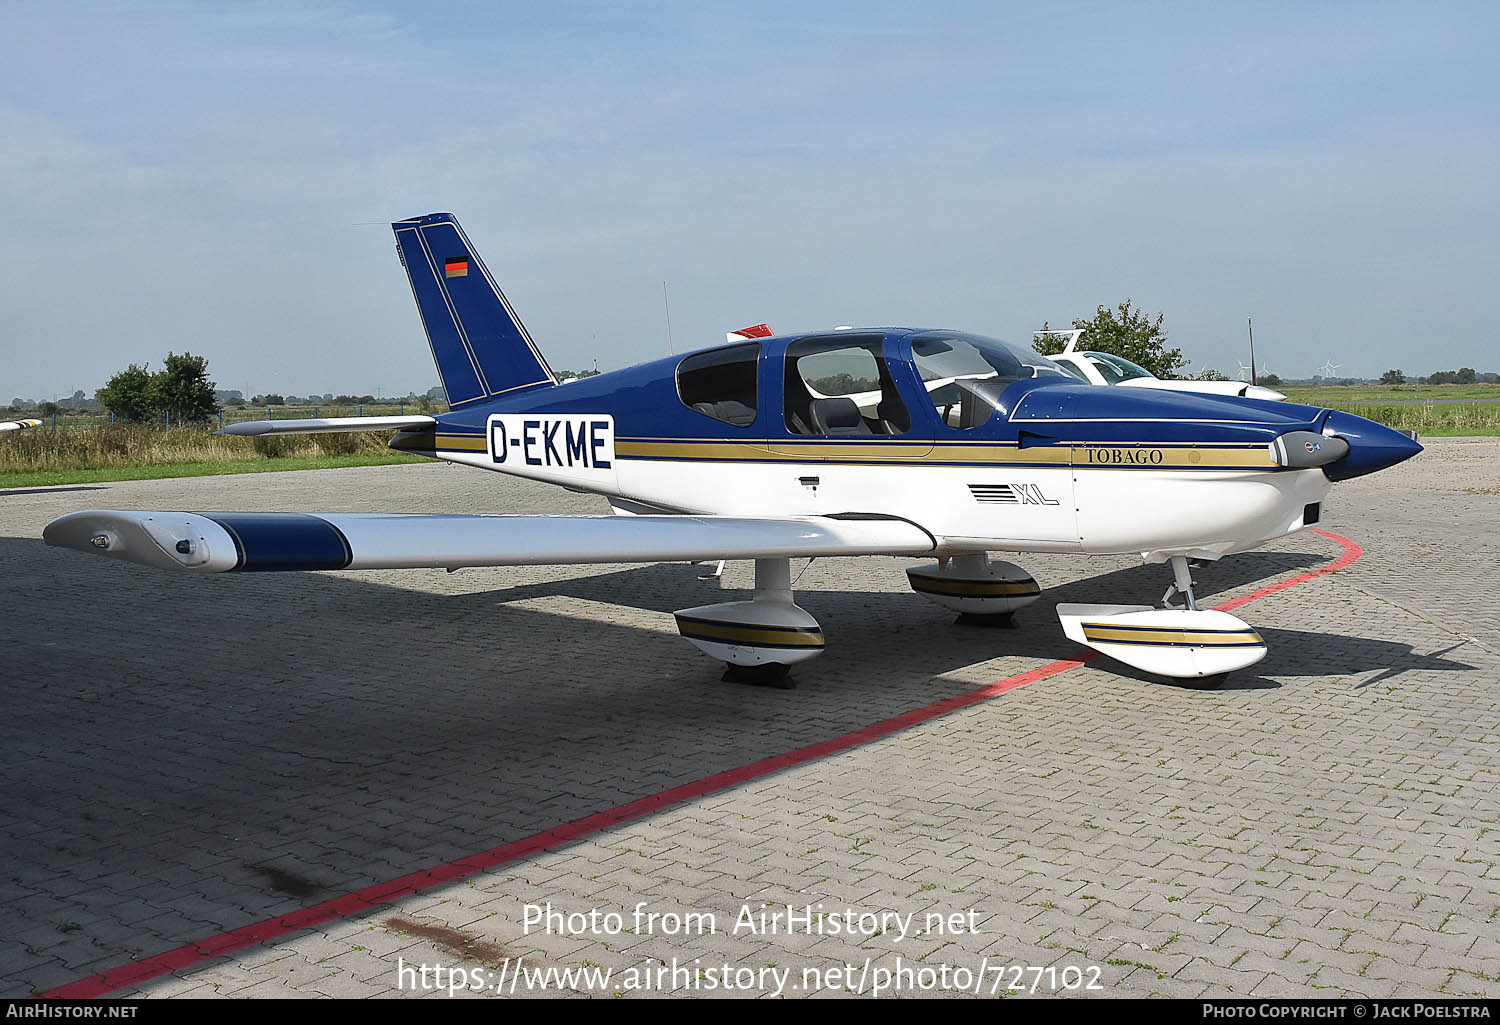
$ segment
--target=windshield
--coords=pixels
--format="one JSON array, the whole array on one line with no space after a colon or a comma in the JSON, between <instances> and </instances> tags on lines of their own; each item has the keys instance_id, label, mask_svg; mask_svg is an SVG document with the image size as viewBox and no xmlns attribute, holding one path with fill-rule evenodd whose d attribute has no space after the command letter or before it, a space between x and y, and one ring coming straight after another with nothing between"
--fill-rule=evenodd
<instances>
[{"instance_id":1,"label":"windshield","mask_svg":"<svg viewBox=\"0 0 1500 1025\"><path fill-rule=\"evenodd\" d=\"M1042 377L1067 378L1073 376L1051 360L1029 349L986 337L955 332L933 331L914 335L911 340L914 363L930 399L944 424L957 429L970 429L988 421L999 408L997 400L1006 387L1018 380Z\"/></svg>"},{"instance_id":2,"label":"windshield","mask_svg":"<svg viewBox=\"0 0 1500 1025\"><path fill-rule=\"evenodd\" d=\"M1124 380L1143 378L1153 378L1153 374L1136 364L1117 355L1091 351L1084 354L1096 367L1111 385Z\"/></svg>"}]
</instances>

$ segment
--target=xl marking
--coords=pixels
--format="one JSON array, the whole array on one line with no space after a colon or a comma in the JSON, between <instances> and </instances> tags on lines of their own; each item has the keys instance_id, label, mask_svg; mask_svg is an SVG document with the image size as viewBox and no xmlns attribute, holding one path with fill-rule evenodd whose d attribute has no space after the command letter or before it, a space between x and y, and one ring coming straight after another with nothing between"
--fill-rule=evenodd
<instances>
[{"instance_id":1,"label":"xl marking","mask_svg":"<svg viewBox=\"0 0 1500 1025\"><path fill-rule=\"evenodd\" d=\"M1042 493L1038 485L1034 484L1023 483L1014 486L1021 500L1021 504L1056 506L1060 503L1056 500L1049 499Z\"/></svg>"}]
</instances>

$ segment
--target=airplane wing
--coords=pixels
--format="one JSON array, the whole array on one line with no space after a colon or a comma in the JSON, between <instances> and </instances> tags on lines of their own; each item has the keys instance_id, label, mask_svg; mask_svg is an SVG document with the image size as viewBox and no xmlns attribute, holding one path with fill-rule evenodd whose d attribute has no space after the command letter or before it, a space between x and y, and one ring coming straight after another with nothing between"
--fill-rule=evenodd
<instances>
[{"instance_id":1,"label":"airplane wing","mask_svg":"<svg viewBox=\"0 0 1500 1025\"><path fill-rule=\"evenodd\" d=\"M859 514L797 518L755 518L661 515L621 516L412 515L337 513L209 513L90 510L63 515L44 529L45 543L157 567L213 572L241 571L429 568L617 562L692 562L701 560L869 555L922 555L936 550L935 537L908 520Z\"/></svg>"},{"instance_id":2,"label":"airplane wing","mask_svg":"<svg viewBox=\"0 0 1500 1025\"><path fill-rule=\"evenodd\" d=\"M24 419L20 420L14 420L0 421L0 433L25 429L40 426L43 421L38 419Z\"/></svg>"},{"instance_id":3,"label":"airplane wing","mask_svg":"<svg viewBox=\"0 0 1500 1025\"><path fill-rule=\"evenodd\" d=\"M434 429L437 423L435 417L424 415L386 416L319 418L251 421L232 424L219 429L216 434L243 436L258 436L284 434L356 432L369 431Z\"/></svg>"}]
</instances>

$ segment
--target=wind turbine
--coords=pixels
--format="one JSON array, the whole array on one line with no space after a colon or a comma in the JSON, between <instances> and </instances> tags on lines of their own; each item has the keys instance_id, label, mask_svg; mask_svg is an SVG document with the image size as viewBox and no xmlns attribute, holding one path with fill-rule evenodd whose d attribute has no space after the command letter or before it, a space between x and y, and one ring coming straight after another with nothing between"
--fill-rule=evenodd
<instances>
[{"instance_id":1,"label":"wind turbine","mask_svg":"<svg viewBox=\"0 0 1500 1025\"><path fill-rule=\"evenodd\" d=\"M1251 368L1248 364L1238 361L1240 380L1248 381Z\"/></svg>"},{"instance_id":2,"label":"wind turbine","mask_svg":"<svg viewBox=\"0 0 1500 1025\"><path fill-rule=\"evenodd\" d=\"M1326 378L1332 378L1336 370L1340 368L1343 364L1333 364L1330 359L1319 368L1322 374Z\"/></svg>"}]
</instances>

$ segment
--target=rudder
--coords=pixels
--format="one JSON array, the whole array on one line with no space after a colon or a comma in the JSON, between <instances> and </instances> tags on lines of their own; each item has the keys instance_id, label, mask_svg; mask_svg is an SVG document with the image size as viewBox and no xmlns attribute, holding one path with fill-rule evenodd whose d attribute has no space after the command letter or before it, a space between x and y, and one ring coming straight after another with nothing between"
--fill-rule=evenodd
<instances>
[{"instance_id":1,"label":"rudder","mask_svg":"<svg viewBox=\"0 0 1500 1025\"><path fill-rule=\"evenodd\" d=\"M458 408L524 389L556 384L556 377L452 213L441 212L400 220L392 224L397 244L451 408Z\"/></svg>"}]
</instances>

